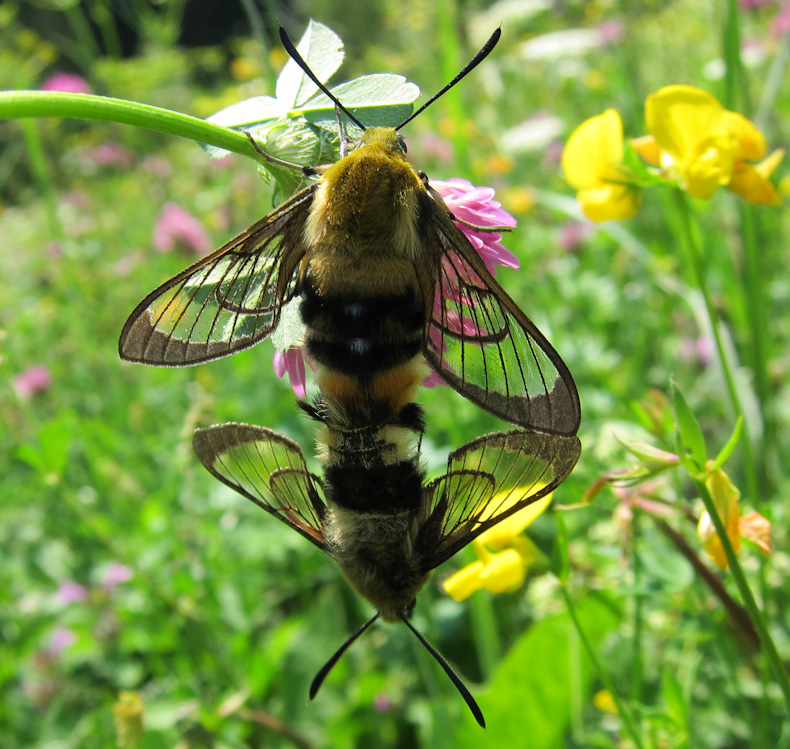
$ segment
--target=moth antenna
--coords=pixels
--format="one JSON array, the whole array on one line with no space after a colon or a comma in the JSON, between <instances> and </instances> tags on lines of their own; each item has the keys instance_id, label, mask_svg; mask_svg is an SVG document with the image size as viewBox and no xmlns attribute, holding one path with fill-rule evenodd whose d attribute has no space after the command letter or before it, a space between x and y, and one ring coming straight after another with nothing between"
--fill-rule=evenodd
<instances>
[{"instance_id":1,"label":"moth antenna","mask_svg":"<svg viewBox=\"0 0 790 749\"><path fill-rule=\"evenodd\" d=\"M347 109L342 104L329 90L324 84L320 82L304 60L282 26L279 27L279 35L283 46L289 55L299 66L305 73L334 104L341 111L353 122L364 131L367 128Z\"/></svg>"},{"instance_id":2,"label":"moth antenna","mask_svg":"<svg viewBox=\"0 0 790 749\"><path fill-rule=\"evenodd\" d=\"M349 647L377 620L379 614L378 612L369 620L356 632L349 637L319 671L314 678L311 684L309 692L309 696L311 700L315 697L327 675Z\"/></svg>"},{"instance_id":3,"label":"moth antenna","mask_svg":"<svg viewBox=\"0 0 790 749\"><path fill-rule=\"evenodd\" d=\"M443 657L421 634L409 621L405 616L401 616L402 620L425 648L430 653L443 669L463 698L479 725L485 729L485 719L477 703L463 682Z\"/></svg>"},{"instance_id":4,"label":"moth antenna","mask_svg":"<svg viewBox=\"0 0 790 749\"><path fill-rule=\"evenodd\" d=\"M497 28L486 43L462 70L443 88L399 125L394 130L399 130L418 115L439 98L475 68L478 64L484 60L497 44L501 36L501 28Z\"/></svg>"}]
</instances>

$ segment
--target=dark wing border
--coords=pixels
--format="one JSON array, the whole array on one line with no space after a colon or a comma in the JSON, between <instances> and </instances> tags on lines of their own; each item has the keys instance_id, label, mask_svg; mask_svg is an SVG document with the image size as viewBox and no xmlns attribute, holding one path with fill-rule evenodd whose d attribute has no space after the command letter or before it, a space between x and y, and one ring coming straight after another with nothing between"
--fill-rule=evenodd
<instances>
[{"instance_id":1,"label":"dark wing border","mask_svg":"<svg viewBox=\"0 0 790 749\"><path fill-rule=\"evenodd\" d=\"M426 327L423 349L429 365L452 387L480 407L496 416L521 427L568 435L575 434L580 424L581 410L577 388L567 366L546 338L526 316L490 273L481 257L452 219L452 215L440 195L427 184L429 200L422 200L424 217L428 224L425 234L429 243L435 244L436 290L432 314ZM445 351L457 346L460 374L445 361ZM491 389L496 371L505 390ZM530 392L530 383L540 382L540 392ZM473 381L475 366L482 371L482 376Z\"/></svg>"},{"instance_id":2,"label":"dark wing border","mask_svg":"<svg viewBox=\"0 0 790 749\"><path fill-rule=\"evenodd\" d=\"M509 432L489 434L472 441L452 452L448 458L448 472L423 488L425 501L432 510L423 528L418 543L423 545L426 571L432 569L448 559L485 531L556 489L570 474L580 455L582 445L576 436L552 434L534 430L517 430Z\"/></svg>"},{"instance_id":3,"label":"dark wing border","mask_svg":"<svg viewBox=\"0 0 790 749\"><path fill-rule=\"evenodd\" d=\"M321 480L307 470L302 451L296 442L268 428L252 425L230 422L196 430L193 437L193 448L200 461L213 476L291 527L328 554L329 548L324 531L323 522L327 510Z\"/></svg>"},{"instance_id":4,"label":"dark wing border","mask_svg":"<svg viewBox=\"0 0 790 749\"><path fill-rule=\"evenodd\" d=\"M119 339L119 354L124 360L156 366L191 366L225 357L253 346L271 334L278 324L280 309L295 293L296 271L306 250L302 234L317 186L312 184L221 247L168 280L143 299L127 319ZM258 305L246 306L243 301L251 291ZM201 301L197 296L204 286L215 286ZM186 337L174 335L180 324L188 329ZM200 327L209 329L194 340L190 336ZM252 320L252 330L245 330L245 324ZM229 325L233 326L230 334L222 331ZM171 318L163 323L166 314ZM224 324L218 324L222 315Z\"/></svg>"}]
</instances>

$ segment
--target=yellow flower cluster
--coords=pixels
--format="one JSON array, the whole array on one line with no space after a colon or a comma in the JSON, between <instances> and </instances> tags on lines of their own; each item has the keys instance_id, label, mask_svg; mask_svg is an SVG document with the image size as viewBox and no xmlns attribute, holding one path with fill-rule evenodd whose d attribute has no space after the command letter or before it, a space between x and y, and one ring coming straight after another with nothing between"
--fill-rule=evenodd
<instances>
[{"instance_id":1,"label":"yellow flower cluster","mask_svg":"<svg viewBox=\"0 0 790 749\"><path fill-rule=\"evenodd\" d=\"M652 176L673 182L696 198L709 199L718 187L723 187L754 203L777 205L782 201L769 179L785 155L780 148L766 157L767 147L765 138L755 125L740 114L726 110L714 96L700 89L684 85L674 85L663 88L647 98L645 108L648 135L632 141L631 145L646 163L648 173L642 176L633 165L626 164L622 124L619 114L613 108L582 123L572 134L564 150L562 164L567 180L577 191L577 197L585 214L593 221L618 220L634 216L640 204L639 186Z\"/></svg>"},{"instance_id":2,"label":"yellow flower cluster","mask_svg":"<svg viewBox=\"0 0 790 749\"><path fill-rule=\"evenodd\" d=\"M476 591L484 588L494 593L511 592L519 588L525 579L527 567L536 559L535 547L522 533L550 504L553 495L549 494L496 524L472 542L478 560L460 570L445 580L443 586L445 592L457 601L464 600ZM497 513L503 511L502 497L498 495L491 499L488 506L497 509ZM514 504L519 498L516 493L504 499L505 504ZM485 521L485 512L480 518Z\"/></svg>"}]
</instances>

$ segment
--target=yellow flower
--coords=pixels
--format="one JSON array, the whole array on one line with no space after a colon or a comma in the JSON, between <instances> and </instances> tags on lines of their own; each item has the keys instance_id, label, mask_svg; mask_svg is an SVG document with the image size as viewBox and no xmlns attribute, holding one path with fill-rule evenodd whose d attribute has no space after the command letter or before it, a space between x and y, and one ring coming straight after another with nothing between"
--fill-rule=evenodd
<instances>
[{"instance_id":1,"label":"yellow flower","mask_svg":"<svg viewBox=\"0 0 790 749\"><path fill-rule=\"evenodd\" d=\"M621 118L615 109L610 109L602 114L584 121L571 135L562 154L562 166L567 180L577 191L577 198L585 215L593 221L620 220L632 217L640 206L640 196L638 190L630 183L628 173L623 162L624 146Z\"/></svg>"},{"instance_id":2,"label":"yellow flower","mask_svg":"<svg viewBox=\"0 0 790 749\"><path fill-rule=\"evenodd\" d=\"M693 197L708 199L719 186L724 186L753 203L778 204L780 200L778 193L768 179L782 160L784 151L776 151L760 164L753 165L746 162L763 159L767 149L765 138L755 125L740 114L726 110L717 99L706 91L685 85L673 85L661 89L647 98L645 110L647 125L651 135L633 141L634 148L648 163L659 165Z\"/></svg>"},{"instance_id":3,"label":"yellow flower","mask_svg":"<svg viewBox=\"0 0 790 749\"><path fill-rule=\"evenodd\" d=\"M467 598L474 592L484 588L494 593L511 592L517 589L523 584L528 566L533 562L536 556L536 549L528 539L519 535L550 505L552 495L549 494L512 515L481 534L472 544L479 559L444 580L443 587L446 593L459 602ZM490 500L488 514L484 511L481 515L482 521L495 510L499 514L521 498L516 492L509 496L497 495Z\"/></svg>"},{"instance_id":4,"label":"yellow flower","mask_svg":"<svg viewBox=\"0 0 790 749\"><path fill-rule=\"evenodd\" d=\"M593 704L601 711L614 715L618 715L619 713L614 698L609 690L601 690L594 695Z\"/></svg>"},{"instance_id":5,"label":"yellow flower","mask_svg":"<svg viewBox=\"0 0 790 749\"><path fill-rule=\"evenodd\" d=\"M714 502L716 509L724 524L726 533L737 555L740 548L740 535L739 531L740 517L740 510L739 506L740 492L732 483L727 474L721 469L716 469L705 479L705 484ZM727 569L728 563L721 541L706 510L700 518L698 525L698 534L703 545L710 557L720 569Z\"/></svg>"},{"instance_id":6,"label":"yellow flower","mask_svg":"<svg viewBox=\"0 0 790 749\"><path fill-rule=\"evenodd\" d=\"M753 203L771 205L781 205L781 198L777 190L769 179L782 160L785 153L784 149L777 149L761 162L755 165L748 164L744 162L736 162L733 176L728 185L728 189Z\"/></svg>"},{"instance_id":7,"label":"yellow flower","mask_svg":"<svg viewBox=\"0 0 790 749\"><path fill-rule=\"evenodd\" d=\"M771 523L757 512L751 512L745 516L741 515L739 504L740 492L732 483L728 475L720 468L708 474L705 483L718 512L724 524L726 532L735 553L739 554L742 537L755 542L763 553L770 556L772 552L771 539ZM722 570L728 569L728 562L722 544L707 510L700 518L698 525L698 535L713 562Z\"/></svg>"}]
</instances>

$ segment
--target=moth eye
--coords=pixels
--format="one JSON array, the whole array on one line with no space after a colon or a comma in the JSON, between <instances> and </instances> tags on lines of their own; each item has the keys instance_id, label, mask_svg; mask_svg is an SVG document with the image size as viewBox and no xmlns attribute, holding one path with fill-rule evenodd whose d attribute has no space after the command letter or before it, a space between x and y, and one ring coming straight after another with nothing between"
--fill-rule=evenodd
<instances>
[{"instance_id":1,"label":"moth eye","mask_svg":"<svg viewBox=\"0 0 790 749\"><path fill-rule=\"evenodd\" d=\"M398 146L403 152L405 155L407 152L407 146L404 138L400 135L398 135Z\"/></svg>"}]
</instances>

